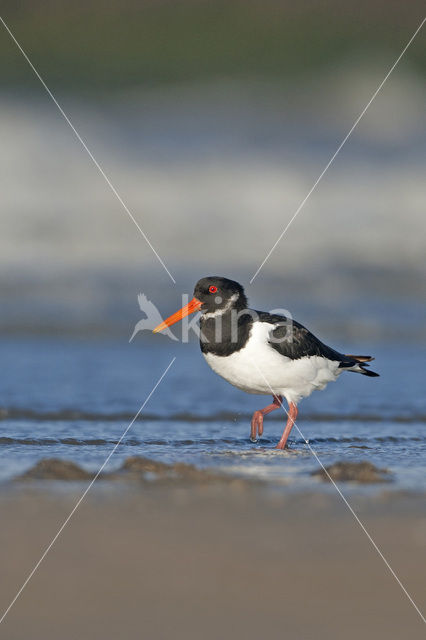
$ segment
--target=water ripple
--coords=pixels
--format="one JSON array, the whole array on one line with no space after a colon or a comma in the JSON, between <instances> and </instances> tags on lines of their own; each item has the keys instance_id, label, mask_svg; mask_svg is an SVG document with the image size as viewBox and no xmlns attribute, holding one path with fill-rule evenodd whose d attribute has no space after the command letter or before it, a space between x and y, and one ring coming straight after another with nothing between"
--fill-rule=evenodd
<instances>
[{"instance_id":1,"label":"water ripple","mask_svg":"<svg viewBox=\"0 0 426 640\"><path fill-rule=\"evenodd\" d=\"M40 422L51 421L120 422L133 420L134 414L127 412L112 412L106 413L82 411L75 409L65 409L54 411L38 411L26 408L9 407L11 408L2 407L0 411L0 420L27 420ZM383 413L371 413L367 414L357 413L346 414L318 413L303 413L303 420L317 422L339 422L343 421L356 422L426 423L426 414L421 413L408 415L404 414L394 414L390 416ZM251 414L236 413L227 411L220 411L205 415L201 415L189 412L181 412L168 415L145 413L138 418L138 420L149 421L198 422L235 422L248 421L252 418ZM268 416L268 421L282 421L283 417L279 412Z\"/></svg>"},{"instance_id":2,"label":"water ripple","mask_svg":"<svg viewBox=\"0 0 426 640\"><path fill-rule=\"evenodd\" d=\"M248 441L248 438L227 438L176 439L143 439L131 438L122 440L120 444L127 446L167 446L182 447L207 445L211 446L224 445L237 445ZM426 436L390 436L360 437L318 437L310 438L306 441L302 439L296 439L292 442L299 444L308 444L312 445L332 443L341 444L354 444L358 445L380 443L401 444L411 442L426 442ZM81 439L69 437L63 438L19 438L3 436L0 440L0 446L20 445L33 446L45 446L61 444L71 446L92 446L113 445L117 444L119 440L97 438ZM266 445L275 441L271 439L263 437L259 442Z\"/></svg>"}]
</instances>

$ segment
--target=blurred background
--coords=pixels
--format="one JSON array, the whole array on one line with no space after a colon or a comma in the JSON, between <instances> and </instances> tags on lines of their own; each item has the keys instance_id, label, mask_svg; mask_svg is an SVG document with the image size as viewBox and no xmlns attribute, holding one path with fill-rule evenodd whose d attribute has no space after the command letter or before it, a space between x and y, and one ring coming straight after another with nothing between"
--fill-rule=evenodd
<instances>
[{"instance_id":1,"label":"blurred background","mask_svg":"<svg viewBox=\"0 0 426 640\"><path fill-rule=\"evenodd\" d=\"M142 290L167 316L202 275L222 274L242 281L255 308L285 307L325 338L379 341L396 340L425 341L425 166L426 130L424 126L426 41L420 33L254 282L248 282L421 21L424 3L389 0L301 2L261 0L98 1L80 2L24 0L2 2L3 17L177 281L175 287L61 115L2 25L0 31L0 123L1 223L0 248L2 309L0 327L2 334L61 334L129 337L140 315L136 294Z\"/></svg>"}]
</instances>

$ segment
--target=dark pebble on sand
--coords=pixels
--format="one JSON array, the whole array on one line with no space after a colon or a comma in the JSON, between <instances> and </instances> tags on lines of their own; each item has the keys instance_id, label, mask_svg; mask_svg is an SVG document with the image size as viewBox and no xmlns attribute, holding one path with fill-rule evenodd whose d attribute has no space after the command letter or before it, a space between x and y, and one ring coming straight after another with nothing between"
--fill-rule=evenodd
<instances>
[{"instance_id":1,"label":"dark pebble on sand","mask_svg":"<svg viewBox=\"0 0 426 640\"><path fill-rule=\"evenodd\" d=\"M243 480L224 474L217 474L208 470L201 470L192 465L183 463L167 464L139 456L134 456L126 459L118 470L110 473L101 473L98 479L112 481L129 480L146 482L187 483L202 485L213 483L225 483L229 485L242 486L247 484ZM85 470L73 462L59 459L44 459L16 479L33 481L44 480L77 481L85 481L93 479L95 474Z\"/></svg>"},{"instance_id":2,"label":"dark pebble on sand","mask_svg":"<svg viewBox=\"0 0 426 640\"><path fill-rule=\"evenodd\" d=\"M76 464L70 461L52 458L54 459L44 459L40 461L26 472L19 477L19 479L26 480L59 480L74 481L89 480L93 478L94 474L86 471Z\"/></svg>"},{"instance_id":3,"label":"dark pebble on sand","mask_svg":"<svg viewBox=\"0 0 426 640\"><path fill-rule=\"evenodd\" d=\"M324 469L322 468L312 472L312 476L317 477L325 481L333 480L343 482L370 483L376 483L391 482L390 472L386 469L379 468L369 462L344 462L337 462L330 466Z\"/></svg>"}]
</instances>

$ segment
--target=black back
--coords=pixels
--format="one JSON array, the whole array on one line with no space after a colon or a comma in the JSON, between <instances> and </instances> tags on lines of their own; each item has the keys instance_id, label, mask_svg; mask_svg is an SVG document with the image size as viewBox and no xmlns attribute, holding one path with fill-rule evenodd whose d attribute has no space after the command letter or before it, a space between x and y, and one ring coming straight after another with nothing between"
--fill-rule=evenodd
<instances>
[{"instance_id":1,"label":"black back","mask_svg":"<svg viewBox=\"0 0 426 640\"><path fill-rule=\"evenodd\" d=\"M258 312L260 321L274 324L281 323L272 331L270 345L282 355L292 359L298 359L302 357L313 356L321 356L333 361L338 361L345 364L343 366L352 366L356 364L356 361L326 345L321 341L305 327L298 322L280 315L271 314L264 312Z\"/></svg>"}]
</instances>

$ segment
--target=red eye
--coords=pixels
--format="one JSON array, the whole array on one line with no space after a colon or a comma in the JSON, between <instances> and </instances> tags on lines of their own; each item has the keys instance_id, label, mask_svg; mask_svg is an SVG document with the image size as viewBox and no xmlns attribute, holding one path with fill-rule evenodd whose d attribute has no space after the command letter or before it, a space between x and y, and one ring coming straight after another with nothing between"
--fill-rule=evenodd
<instances>
[{"instance_id":1,"label":"red eye","mask_svg":"<svg viewBox=\"0 0 426 640\"><path fill-rule=\"evenodd\" d=\"M209 292L213 294L217 292L217 290L218 290L216 286L212 285L209 288Z\"/></svg>"}]
</instances>

